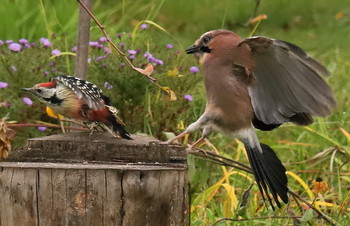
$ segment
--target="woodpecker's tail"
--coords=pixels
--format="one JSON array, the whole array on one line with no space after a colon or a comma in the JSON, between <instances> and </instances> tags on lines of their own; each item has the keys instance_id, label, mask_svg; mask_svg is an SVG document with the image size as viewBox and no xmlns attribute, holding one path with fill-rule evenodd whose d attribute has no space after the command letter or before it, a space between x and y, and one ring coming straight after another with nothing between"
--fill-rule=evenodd
<instances>
[{"instance_id":1,"label":"woodpecker's tail","mask_svg":"<svg viewBox=\"0 0 350 226\"><path fill-rule=\"evenodd\" d=\"M124 127L125 125L117 115L118 111L117 109L111 106L107 105L106 106L110 113L108 117L107 118L108 121L112 127L114 131L114 132L118 133L121 137L125 139L132 140L129 133L126 131Z\"/></svg>"},{"instance_id":2,"label":"woodpecker's tail","mask_svg":"<svg viewBox=\"0 0 350 226\"><path fill-rule=\"evenodd\" d=\"M272 195L273 199L278 207L281 207L278 197L279 196L284 203L288 203L288 189L287 185L288 181L285 173L286 169L272 149L268 145L256 143L253 147L249 142L243 140L252 169L254 176L265 203L265 197L266 197L274 210L274 206L272 200L269 194L269 191Z\"/></svg>"}]
</instances>

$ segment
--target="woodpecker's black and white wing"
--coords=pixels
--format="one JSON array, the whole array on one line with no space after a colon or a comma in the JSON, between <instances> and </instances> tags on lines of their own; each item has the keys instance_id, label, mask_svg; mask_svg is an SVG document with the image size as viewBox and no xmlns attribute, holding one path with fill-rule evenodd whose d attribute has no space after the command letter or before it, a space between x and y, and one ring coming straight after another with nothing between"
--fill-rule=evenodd
<instances>
[{"instance_id":1,"label":"woodpecker's black and white wing","mask_svg":"<svg viewBox=\"0 0 350 226\"><path fill-rule=\"evenodd\" d=\"M335 100L331 89L322 78L323 75L329 75L327 69L318 62L306 54L302 49L295 45L288 42L262 37L251 37L243 40L239 45L247 44L256 63L253 73L255 81L249 87L249 92L256 117L266 124L280 124L289 121L304 125L312 122L312 116L327 116L335 106Z\"/></svg>"},{"instance_id":2,"label":"woodpecker's black and white wing","mask_svg":"<svg viewBox=\"0 0 350 226\"><path fill-rule=\"evenodd\" d=\"M76 77L65 75L64 76L60 76L54 77L50 80L57 83L61 83L66 86L70 88L77 96L79 99L83 99L89 107L90 108L94 110L101 110L105 105L105 104L102 98L102 90L100 89L95 85L85 80L82 80Z\"/></svg>"}]
</instances>

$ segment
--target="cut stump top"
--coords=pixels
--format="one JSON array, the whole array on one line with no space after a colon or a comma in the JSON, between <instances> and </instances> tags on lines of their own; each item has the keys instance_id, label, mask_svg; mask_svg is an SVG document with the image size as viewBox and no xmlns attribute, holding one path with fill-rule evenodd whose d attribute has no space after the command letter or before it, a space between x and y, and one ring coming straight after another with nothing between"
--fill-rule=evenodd
<instances>
[{"instance_id":1,"label":"cut stump top","mask_svg":"<svg viewBox=\"0 0 350 226\"><path fill-rule=\"evenodd\" d=\"M11 152L9 157L5 162L30 162L53 163L80 163L84 164L88 163L101 164L158 164L163 165L186 164L186 152L185 148L179 145L168 145L163 143L157 139L139 135L132 135L133 140L128 140L120 138L116 138L107 133L100 132L96 132L91 136L85 132L80 132L76 133L71 133L61 134L29 139L24 147Z\"/></svg>"}]
</instances>

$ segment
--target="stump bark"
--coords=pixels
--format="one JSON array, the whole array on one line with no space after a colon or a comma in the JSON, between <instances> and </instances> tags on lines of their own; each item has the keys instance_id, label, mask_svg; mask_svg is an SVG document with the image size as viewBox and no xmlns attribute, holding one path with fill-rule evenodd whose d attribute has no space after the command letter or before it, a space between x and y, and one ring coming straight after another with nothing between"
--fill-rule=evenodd
<instances>
[{"instance_id":1,"label":"stump bark","mask_svg":"<svg viewBox=\"0 0 350 226\"><path fill-rule=\"evenodd\" d=\"M13 152L6 162L0 162L0 226L37 225L93 225L144 226L189 225L189 209L186 152L183 147L175 145L163 145L156 140L141 136L133 136L134 140L117 139L105 133L95 133L91 138L85 133L75 133L30 139L25 147Z\"/></svg>"}]
</instances>

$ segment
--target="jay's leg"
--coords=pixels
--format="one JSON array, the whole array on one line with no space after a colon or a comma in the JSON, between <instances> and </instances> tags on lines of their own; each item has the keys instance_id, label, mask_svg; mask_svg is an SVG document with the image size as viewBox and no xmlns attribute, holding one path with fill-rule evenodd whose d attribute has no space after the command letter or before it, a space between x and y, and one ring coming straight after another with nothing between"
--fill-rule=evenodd
<instances>
[{"instance_id":1,"label":"jay's leg","mask_svg":"<svg viewBox=\"0 0 350 226\"><path fill-rule=\"evenodd\" d=\"M199 139L188 148L191 149L192 149L198 145L206 139L212 132L212 128L210 127L205 127L202 133L202 135L200 139Z\"/></svg>"},{"instance_id":2,"label":"jay's leg","mask_svg":"<svg viewBox=\"0 0 350 226\"><path fill-rule=\"evenodd\" d=\"M166 141L167 144L171 144L175 142L177 140L192 132L193 132L201 128L209 122L208 117L204 116L206 115L204 113L197 121L189 125L185 131L173 138Z\"/></svg>"}]
</instances>

